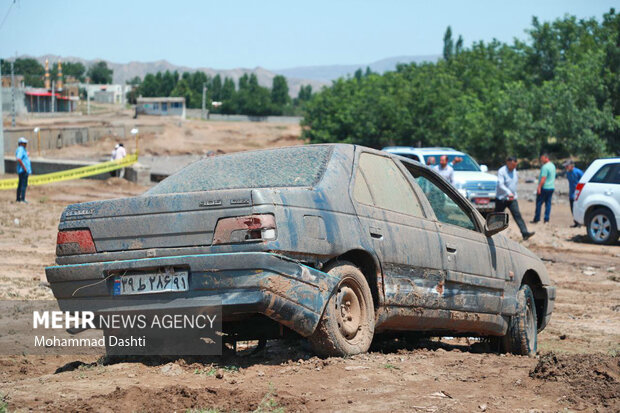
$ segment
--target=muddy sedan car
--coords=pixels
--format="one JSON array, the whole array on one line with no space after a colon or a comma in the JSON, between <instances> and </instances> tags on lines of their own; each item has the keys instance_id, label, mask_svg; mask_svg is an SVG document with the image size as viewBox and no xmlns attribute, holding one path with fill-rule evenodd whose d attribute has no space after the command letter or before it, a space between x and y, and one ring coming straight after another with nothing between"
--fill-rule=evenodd
<instances>
[{"instance_id":1,"label":"muddy sedan car","mask_svg":"<svg viewBox=\"0 0 620 413\"><path fill-rule=\"evenodd\" d=\"M507 227L508 215L494 212L485 221L473 206L435 172L414 161L355 145L311 145L217 156L193 163L138 197L69 205L60 218L56 265L45 270L57 300L88 299L136 294L156 294L189 304L203 296L221 299L225 332L234 339L271 338L292 334L307 337L318 354L348 355L367 351L376 333L406 331L436 335L493 337L508 352L531 355L537 351L537 333L547 326L556 294L543 264L533 253L498 233ZM139 276L163 272L176 281L137 287Z\"/></svg>"}]
</instances>

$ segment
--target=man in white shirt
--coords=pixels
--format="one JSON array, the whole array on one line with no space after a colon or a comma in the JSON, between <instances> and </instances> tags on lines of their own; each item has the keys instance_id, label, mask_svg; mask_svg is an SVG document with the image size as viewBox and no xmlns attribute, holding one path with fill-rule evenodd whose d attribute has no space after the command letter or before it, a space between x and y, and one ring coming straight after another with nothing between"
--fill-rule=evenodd
<instances>
[{"instance_id":1,"label":"man in white shirt","mask_svg":"<svg viewBox=\"0 0 620 413\"><path fill-rule=\"evenodd\" d=\"M448 163L448 157L445 155L441 155L439 165L435 165L434 168L441 176L451 184L454 184L454 171L452 167Z\"/></svg>"},{"instance_id":2,"label":"man in white shirt","mask_svg":"<svg viewBox=\"0 0 620 413\"><path fill-rule=\"evenodd\" d=\"M113 153L114 159L115 160L121 160L126 157L126 151L124 147L123 143L119 143L118 146ZM123 178L124 176L124 172L125 172L124 168L122 168L118 170L118 177Z\"/></svg>"},{"instance_id":3,"label":"man in white shirt","mask_svg":"<svg viewBox=\"0 0 620 413\"><path fill-rule=\"evenodd\" d=\"M496 195L496 199L495 212L502 212L508 208L519 228L524 240L529 239L535 232L528 232L526 225L523 220L518 206L517 195L518 174L516 169L517 161L517 157L508 157L506 160L506 165L502 166L498 171L498 183Z\"/></svg>"}]
</instances>

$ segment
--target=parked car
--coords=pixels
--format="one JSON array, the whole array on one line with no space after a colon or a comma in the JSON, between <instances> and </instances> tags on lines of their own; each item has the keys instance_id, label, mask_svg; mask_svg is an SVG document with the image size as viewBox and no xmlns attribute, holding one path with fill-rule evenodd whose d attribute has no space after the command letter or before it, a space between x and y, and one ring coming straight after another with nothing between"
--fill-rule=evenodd
<instances>
[{"instance_id":1,"label":"parked car","mask_svg":"<svg viewBox=\"0 0 620 413\"><path fill-rule=\"evenodd\" d=\"M575 200L573 206L573 216L575 221L586 226L589 239L596 244L611 244L617 242L619 235L618 222L620 222L620 158L596 159L587 169L577 185L575 193Z\"/></svg>"},{"instance_id":2,"label":"parked car","mask_svg":"<svg viewBox=\"0 0 620 413\"><path fill-rule=\"evenodd\" d=\"M474 205L481 213L485 213L494 211L495 206L497 183L497 178L494 174L487 173L488 169L487 165L480 165L470 156L463 152L457 151L451 148L439 147L431 147L423 148L394 146L383 148L384 151L415 160L422 163L426 164L429 157L435 158L435 164L439 164L439 159L441 155L446 155L454 170L454 185L458 191ZM455 158L461 158L460 162L454 163Z\"/></svg>"},{"instance_id":3,"label":"parked car","mask_svg":"<svg viewBox=\"0 0 620 413\"><path fill-rule=\"evenodd\" d=\"M61 309L74 299L88 300L136 293L116 288L119 279L138 278L161 269L162 273L178 272L185 282L173 291L150 286L148 291L187 305L198 297L217 297L222 302L225 333L230 337L276 338L289 334L308 337L317 353L324 355L348 355L367 351L375 334L390 331L413 331L434 336L470 336L491 337L502 343L504 351L532 355L537 350L537 333L546 327L551 315L556 294L543 263L529 250L498 233L508 226L508 214L491 212L485 220L463 195L429 168L410 159L359 146L341 144L304 146L229 154L199 160L161 182L139 197L68 205L60 219L56 264L45 271Z\"/></svg>"}]
</instances>

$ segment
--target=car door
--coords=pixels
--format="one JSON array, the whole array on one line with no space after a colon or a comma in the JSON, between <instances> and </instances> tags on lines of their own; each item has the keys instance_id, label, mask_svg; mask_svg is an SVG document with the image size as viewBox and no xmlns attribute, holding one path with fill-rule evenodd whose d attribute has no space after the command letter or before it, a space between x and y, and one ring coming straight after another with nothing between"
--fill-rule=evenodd
<instances>
[{"instance_id":1,"label":"car door","mask_svg":"<svg viewBox=\"0 0 620 413\"><path fill-rule=\"evenodd\" d=\"M508 256L501 236L487 237L470 204L456 193L444 179L426 168L406 164L407 170L411 172L424 196L428 201L434 212L441 245L439 251L446 274L443 296L449 308L454 310L498 314L501 310L503 293L509 273L507 264Z\"/></svg>"},{"instance_id":2,"label":"car door","mask_svg":"<svg viewBox=\"0 0 620 413\"><path fill-rule=\"evenodd\" d=\"M434 222L427 217L429 211L425 211L404 170L390 157L374 152L364 150L357 153L353 174L351 193L359 220L366 237L363 241L376 252L381 262L383 273L383 305L397 307L411 307L441 308L442 303L438 298L437 286L443 285L445 276L442 259L438 252L440 243Z\"/></svg>"}]
</instances>

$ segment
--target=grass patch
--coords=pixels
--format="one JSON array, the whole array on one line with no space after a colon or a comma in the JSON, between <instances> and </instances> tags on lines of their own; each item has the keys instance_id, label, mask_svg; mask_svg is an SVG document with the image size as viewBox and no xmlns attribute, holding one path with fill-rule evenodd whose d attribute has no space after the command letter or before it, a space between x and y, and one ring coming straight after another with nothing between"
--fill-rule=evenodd
<instances>
[{"instance_id":1,"label":"grass patch","mask_svg":"<svg viewBox=\"0 0 620 413\"><path fill-rule=\"evenodd\" d=\"M5 395L2 393L0 393L0 413L7 413L8 411L8 403L6 400L6 395Z\"/></svg>"},{"instance_id":2,"label":"grass patch","mask_svg":"<svg viewBox=\"0 0 620 413\"><path fill-rule=\"evenodd\" d=\"M253 413L267 413L265 412L274 413L285 413L284 407L280 406L278 402L274 398L276 391L274 385L270 381L269 386L269 390L262 399L257 408Z\"/></svg>"},{"instance_id":3,"label":"grass patch","mask_svg":"<svg viewBox=\"0 0 620 413\"><path fill-rule=\"evenodd\" d=\"M194 374L198 375L215 376L215 375L217 371L214 367L210 367L207 371L207 369L200 369L196 368L194 371Z\"/></svg>"}]
</instances>

